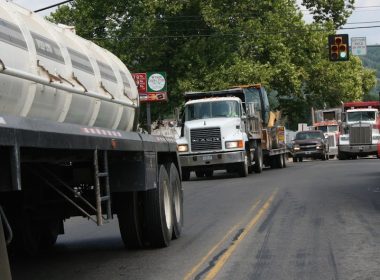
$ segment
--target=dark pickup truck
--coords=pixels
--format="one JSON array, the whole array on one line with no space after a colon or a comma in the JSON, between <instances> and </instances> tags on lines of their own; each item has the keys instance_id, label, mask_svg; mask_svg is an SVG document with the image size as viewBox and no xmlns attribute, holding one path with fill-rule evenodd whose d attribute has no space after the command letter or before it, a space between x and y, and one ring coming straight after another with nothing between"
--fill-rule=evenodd
<instances>
[{"instance_id":1,"label":"dark pickup truck","mask_svg":"<svg viewBox=\"0 0 380 280\"><path fill-rule=\"evenodd\" d=\"M293 141L292 153L293 155L293 162L298 162L296 161L302 162L303 158L307 157L308 158L318 159L317 158L324 160L328 159L328 143L322 131L316 130L314 131L301 131L297 133L295 138Z\"/></svg>"}]
</instances>

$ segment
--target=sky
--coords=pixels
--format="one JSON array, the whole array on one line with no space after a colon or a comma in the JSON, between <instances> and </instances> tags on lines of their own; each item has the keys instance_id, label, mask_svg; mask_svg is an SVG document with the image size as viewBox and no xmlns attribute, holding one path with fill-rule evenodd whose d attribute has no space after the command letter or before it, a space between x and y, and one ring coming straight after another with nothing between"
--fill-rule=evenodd
<instances>
[{"instance_id":1,"label":"sky","mask_svg":"<svg viewBox=\"0 0 380 280\"><path fill-rule=\"evenodd\" d=\"M338 31L337 34L349 34L350 38L355 37L366 37L367 45L380 44L380 0L355 0L355 7L357 7L353 13L348 20L347 24L343 27L348 28L354 28L368 26L379 26L374 28L347 29ZM18 4L31 10L35 10L49 6L64 1L62 0L13 0L13 2ZM312 18L303 7L304 14L304 18L306 22L310 22ZM47 15L55 9L51 9L38 13L43 16ZM303 1L301 0L297 0L297 4Z\"/></svg>"}]
</instances>

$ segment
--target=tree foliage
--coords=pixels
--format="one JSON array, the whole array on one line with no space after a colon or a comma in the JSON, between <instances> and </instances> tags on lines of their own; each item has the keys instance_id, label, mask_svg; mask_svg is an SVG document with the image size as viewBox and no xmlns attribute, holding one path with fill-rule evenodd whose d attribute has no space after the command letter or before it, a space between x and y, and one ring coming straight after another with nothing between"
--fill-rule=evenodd
<instances>
[{"instance_id":1,"label":"tree foliage","mask_svg":"<svg viewBox=\"0 0 380 280\"><path fill-rule=\"evenodd\" d=\"M140 72L161 70L168 73L169 104L155 104L153 113L157 117L159 113L170 110L182 102L182 93L186 91L222 89L241 84L263 83L269 91L277 92L270 100L278 100L273 104L283 111L291 125L296 126L297 122L305 120L309 114L310 107L335 106L340 102L360 98L374 86L374 73L364 68L358 59L354 57L348 62L332 63L328 62L327 35L334 33L334 26L331 22L323 1L307 1L309 6L326 14L326 21L321 19L312 24L307 24L303 21L301 13L294 0L242 0L238 1L224 0L185 0L181 1L169 0L116 0L112 1L94 0L75 0L71 6L63 6L53 13L49 20L75 26L78 34L108 49L122 59L132 72ZM335 24L342 23L349 13L346 4L343 9L340 5L328 7L335 12L332 20Z\"/></svg>"},{"instance_id":2,"label":"tree foliage","mask_svg":"<svg viewBox=\"0 0 380 280\"><path fill-rule=\"evenodd\" d=\"M314 21L318 23L322 23L328 21L332 22L336 29L342 26L347 22L347 18L353 13L355 0L327 0L329 1L323 0L303 0L302 2L305 7L309 9L310 12L313 16Z\"/></svg>"}]
</instances>

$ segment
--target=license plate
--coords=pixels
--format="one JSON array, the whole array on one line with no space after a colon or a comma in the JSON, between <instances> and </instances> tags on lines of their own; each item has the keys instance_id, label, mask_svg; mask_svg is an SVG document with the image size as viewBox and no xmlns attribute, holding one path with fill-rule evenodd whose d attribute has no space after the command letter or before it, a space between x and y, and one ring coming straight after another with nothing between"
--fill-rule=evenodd
<instances>
[{"instance_id":1,"label":"license plate","mask_svg":"<svg viewBox=\"0 0 380 280\"><path fill-rule=\"evenodd\" d=\"M305 154L311 154L313 152L309 151L305 151Z\"/></svg>"},{"instance_id":2,"label":"license plate","mask_svg":"<svg viewBox=\"0 0 380 280\"><path fill-rule=\"evenodd\" d=\"M212 156L210 155L206 155L208 156L202 156L202 160L204 161L207 161L212 160Z\"/></svg>"}]
</instances>

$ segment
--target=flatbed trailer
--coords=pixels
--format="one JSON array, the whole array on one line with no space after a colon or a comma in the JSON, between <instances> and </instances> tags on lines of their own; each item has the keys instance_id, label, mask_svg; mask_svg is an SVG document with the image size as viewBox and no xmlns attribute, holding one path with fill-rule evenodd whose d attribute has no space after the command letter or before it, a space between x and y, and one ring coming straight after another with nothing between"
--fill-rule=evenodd
<instances>
[{"instance_id":1,"label":"flatbed trailer","mask_svg":"<svg viewBox=\"0 0 380 280\"><path fill-rule=\"evenodd\" d=\"M29 255L35 255L40 249L54 244L58 235L64 233L63 221L73 216L84 216L100 225L117 215L122 238L127 248L141 248L146 246L159 247L168 246L171 239L180 237L182 225L182 190L180 176L180 169L175 140L159 136L62 123L12 116L0 116L0 164L1 168L0 187L0 203L14 233L14 238L10 245L11 249L20 250Z\"/></svg>"}]
</instances>

